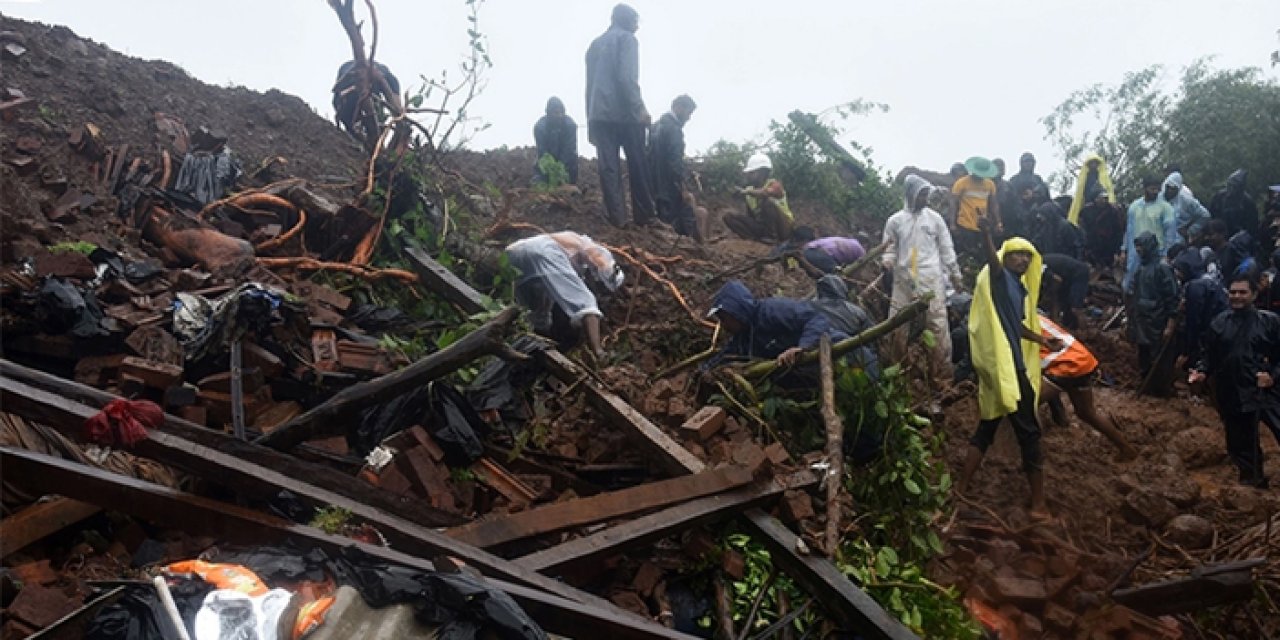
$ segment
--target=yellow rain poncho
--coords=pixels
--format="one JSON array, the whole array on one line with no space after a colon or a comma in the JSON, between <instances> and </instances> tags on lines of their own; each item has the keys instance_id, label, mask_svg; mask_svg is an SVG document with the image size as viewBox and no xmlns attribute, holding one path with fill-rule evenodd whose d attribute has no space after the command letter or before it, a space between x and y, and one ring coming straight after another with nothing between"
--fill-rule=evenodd
<instances>
[{"instance_id":1,"label":"yellow rain poncho","mask_svg":"<svg viewBox=\"0 0 1280 640\"><path fill-rule=\"evenodd\" d=\"M1106 161L1100 155L1095 153L1088 156L1082 165L1077 179L1075 193L1067 219L1074 225L1079 225L1079 215L1085 203L1085 191L1088 173L1088 162L1095 160L1099 161L1098 171L1098 182L1113 201L1116 196Z\"/></svg>"},{"instance_id":2,"label":"yellow rain poncho","mask_svg":"<svg viewBox=\"0 0 1280 640\"><path fill-rule=\"evenodd\" d=\"M1021 397L1018 379L1010 342L1006 337L996 310L991 288L990 267L986 266L977 275L968 325L972 363L979 379L979 406L981 419L986 420L998 418L1014 412ZM1027 291L1024 304L1024 324L1038 336L1041 331L1037 310L1042 270L1042 258L1030 242L1018 236L1005 241L998 252L1002 263L1006 252L1027 250L1033 258L1021 280ZM1019 339L1029 382L1038 396L1040 384L1039 344Z\"/></svg>"}]
</instances>

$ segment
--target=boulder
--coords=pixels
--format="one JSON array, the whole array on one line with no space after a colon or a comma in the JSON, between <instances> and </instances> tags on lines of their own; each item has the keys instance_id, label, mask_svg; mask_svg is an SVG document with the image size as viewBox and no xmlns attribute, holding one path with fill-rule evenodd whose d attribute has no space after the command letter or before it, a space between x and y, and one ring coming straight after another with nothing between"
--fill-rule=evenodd
<instances>
[{"instance_id":1,"label":"boulder","mask_svg":"<svg viewBox=\"0 0 1280 640\"><path fill-rule=\"evenodd\" d=\"M1199 549L1207 547L1212 541L1214 533L1213 525L1207 519L1191 514L1183 514L1175 517L1167 523L1165 530L1165 536L1169 541L1190 549Z\"/></svg>"},{"instance_id":2,"label":"boulder","mask_svg":"<svg viewBox=\"0 0 1280 640\"><path fill-rule=\"evenodd\" d=\"M1223 437L1220 430L1202 426L1187 429L1175 434L1171 440L1172 446L1188 469L1200 468L1221 463L1226 458L1226 454Z\"/></svg>"},{"instance_id":3,"label":"boulder","mask_svg":"<svg viewBox=\"0 0 1280 640\"><path fill-rule=\"evenodd\" d=\"M1148 487L1143 487L1133 491L1126 497L1122 507L1122 513L1126 520L1134 524L1160 527L1177 515L1177 509L1174 504L1154 490Z\"/></svg>"}]
</instances>

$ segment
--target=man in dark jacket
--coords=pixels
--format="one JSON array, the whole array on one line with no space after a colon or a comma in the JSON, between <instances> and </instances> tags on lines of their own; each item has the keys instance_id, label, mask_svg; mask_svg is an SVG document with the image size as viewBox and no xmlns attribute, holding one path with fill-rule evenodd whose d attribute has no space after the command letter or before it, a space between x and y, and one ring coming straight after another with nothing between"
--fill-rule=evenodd
<instances>
[{"instance_id":1,"label":"man in dark jacket","mask_svg":"<svg viewBox=\"0 0 1280 640\"><path fill-rule=\"evenodd\" d=\"M1035 172L1036 160L1033 154L1025 151L1020 158L1020 171L1016 174L1009 178L1009 183L1014 193L1019 195L1026 189L1031 189L1033 193L1042 187L1047 192L1048 188L1043 179Z\"/></svg>"},{"instance_id":2,"label":"man in dark jacket","mask_svg":"<svg viewBox=\"0 0 1280 640\"><path fill-rule=\"evenodd\" d=\"M1257 292L1255 283L1247 277L1232 278L1228 291L1231 309L1218 315L1210 324L1204 347L1204 355L1188 379L1193 385L1207 378L1211 379L1217 406L1225 428L1228 453L1238 468L1240 482L1260 488L1268 487L1268 482L1263 470L1263 459L1258 437L1258 423L1265 420L1274 432L1280 401L1274 382L1280 377L1280 316L1255 309L1253 302Z\"/></svg>"},{"instance_id":3,"label":"man in dark jacket","mask_svg":"<svg viewBox=\"0 0 1280 640\"><path fill-rule=\"evenodd\" d=\"M1172 265L1175 274L1182 287L1183 308L1182 313L1183 319L1178 332L1179 355L1175 367L1181 371L1189 363L1194 364L1200 356L1203 338L1211 321L1219 314L1228 309L1227 293L1217 278L1206 273L1204 259L1197 248L1185 248L1174 257Z\"/></svg>"},{"instance_id":4,"label":"man in dark jacket","mask_svg":"<svg viewBox=\"0 0 1280 640\"><path fill-rule=\"evenodd\" d=\"M1217 273L1223 282L1228 282L1238 274L1248 274L1255 277L1260 270L1254 257L1255 243L1252 235L1244 230L1228 236L1228 227L1225 221L1214 218L1206 223L1203 231L1204 245L1212 249Z\"/></svg>"},{"instance_id":5,"label":"man in dark jacket","mask_svg":"<svg viewBox=\"0 0 1280 640\"><path fill-rule=\"evenodd\" d=\"M1041 254L1059 254L1079 259L1082 251L1082 240L1077 227L1066 220L1063 208L1053 201L1037 204L1032 211L1032 226L1027 237Z\"/></svg>"},{"instance_id":6,"label":"man in dark jacket","mask_svg":"<svg viewBox=\"0 0 1280 640\"><path fill-rule=\"evenodd\" d=\"M813 305L802 301L783 298L771 298L756 300L750 291L740 280L730 280L716 294L708 316L717 320L732 337L721 353L719 359L730 356L776 359L780 366L790 366L803 350L816 348L822 335L829 334L834 343L850 336L834 329L825 315Z\"/></svg>"},{"instance_id":7,"label":"man in dark jacket","mask_svg":"<svg viewBox=\"0 0 1280 640\"><path fill-rule=\"evenodd\" d=\"M1063 254L1048 253L1042 255L1044 271L1041 281L1041 307L1047 307L1048 317L1068 329L1078 328L1078 320L1075 310L1083 308L1089 288L1090 269L1087 263Z\"/></svg>"},{"instance_id":8,"label":"man in dark jacket","mask_svg":"<svg viewBox=\"0 0 1280 640\"><path fill-rule=\"evenodd\" d=\"M1179 303L1179 290L1172 268L1161 260L1158 238L1150 232L1143 232L1133 241L1141 264L1133 279L1133 311L1129 327L1130 337L1138 347L1140 375L1145 379L1152 368L1163 344L1171 342L1176 328Z\"/></svg>"},{"instance_id":9,"label":"man in dark jacket","mask_svg":"<svg viewBox=\"0 0 1280 640\"><path fill-rule=\"evenodd\" d=\"M856 337L874 324L864 309L848 300L848 287L843 278L829 273L818 280L816 286L816 299L813 304L818 311L825 315L832 329L851 337ZM875 351L869 344L857 349L853 354L853 360L863 367L873 379L878 377L878 359Z\"/></svg>"},{"instance_id":10,"label":"man in dark jacket","mask_svg":"<svg viewBox=\"0 0 1280 640\"><path fill-rule=\"evenodd\" d=\"M541 162L544 155L549 155L563 165L568 175L567 184L576 184L578 176L577 126L573 119L566 115L565 106L559 98L552 96L547 102L544 115L535 123L534 132L536 147L535 174L535 182L545 183L547 178L542 169Z\"/></svg>"},{"instance_id":11,"label":"man in dark jacket","mask_svg":"<svg viewBox=\"0 0 1280 640\"><path fill-rule=\"evenodd\" d=\"M1123 242L1127 222L1125 212L1110 201L1110 197L1107 191L1099 185L1094 188L1093 192L1086 195L1087 202L1083 207L1080 214L1080 224L1085 240L1085 251L1087 260L1093 265L1100 268L1109 268L1114 266L1118 248Z\"/></svg>"},{"instance_id":12,"label":"man in dark jacket","mask_svg":"<svg viewBox=\"0 0 1280 640\"><path fill-rule=\"evenodd\" d=\"M685 147L683 128L696 108L694 100L686 94L673 99L670 111L662 116L653 127L650 133L648 155L650 174L653 180L653 193L658 218L673 227L677 233L691 237L701 243L704 238L703 227L706 216L705 209L700 210L694 205L692 195L686 187L687 174L684 155Z\"/></svg>"},{"instance_id":13,"label":"man in dark jacket","mask_svg":"<svg viewBox=\"0 0 1280 640\"><path fill-rule=\"evenodd\" d=\"M598 165L607 221L620 228L628 222L624 200L619 150L625 153L630 181L632 212L636 224L644 225L653 220L655 215L645 159L645 133L651 121L640 91L638 44L635 34L639 26L639 16L633 8L625 4L618 4L613 8L610 28L591 43L586 55L586 101L589 139L597 151Z\"/></svg>"},{"instance_id":14,"label":"man in dark jacket","mask_svg":"<svg viewBox=\"0 0 1280 640\"><path fill-rule=\"evenodd\" d=\"M1247 176L1247 171L1239 168L1227 178L1225 186L1211 198L1210 211L1213 218L1222 220L1227 224L1229 234L1233 235L1240 231L1248 232L1251 237L1258 237L1258 211L1251 197L1245 192Z\"/></svg>"}]
</instances>

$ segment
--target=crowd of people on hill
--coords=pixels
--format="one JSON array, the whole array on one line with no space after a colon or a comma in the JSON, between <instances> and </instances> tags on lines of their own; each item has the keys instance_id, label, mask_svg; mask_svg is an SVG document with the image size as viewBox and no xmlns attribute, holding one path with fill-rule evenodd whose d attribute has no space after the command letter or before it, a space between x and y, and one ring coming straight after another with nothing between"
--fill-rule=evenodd
<instances>
[{"instance_id":1,"label":"crowd of people on hill","mask_svg":"<svg viewBox=\"0 0 1280 640\"><path fill-rule=\"evenodd\" d=\"M976 381L980 417L957 488L965 491L1004 419L1012 424L1030 487L1033 518L1048 517L1044 496L1038 403L1045 403L1055 423L1068 421L1060 396L1070 398L1075 414L1114 444L1120 461L1137 455L1110 416L1095 406L1092 388L1101 375L1098 361L1075 335L1091 285L1109 282L1121 290L1129 340L1135 345L1142 392L1167 396L1179 371L1193 387L1206 380L1212 386L1226 434L1226 446L1244 484L1266 487L1257 427L1263 423L1280 439L1280 306L1280 185L1271 187L1261 216L1242 169L1231 174L1205 207L1187 185L1177 165L1142 180L1142 193L1123 208L1105 157L1090 154L1081 164L1072 195L1053 196L1031 153L1023 153L1016 173L1006 178L1004 161L976 156L952 166L949 192L918 175L905 175L903 207L884 223L880 260L890 292L890 316L921 298L928 299L924 325L932 336L928 371L935 390L969 377ZM638 13L624 3L614 7L610 28L587 49L587 133L596 150L606 220L617 226L663 224L702 243L708 236L707 212L693 197L685 164L683 130L697 106L687 94L673 99L670 111L653 123L642 99L638 79ZM769 243L798 257L819 278L811 299L756 298L743 282L728 281L715 296L709 314L732 337L713 363L729 358L770 358L786 368L825 334L836 340L858 335L874 324L869 314L852 301L841 270L869 253L855 238L818 237L810 227L798 226L767 155L752 156L745 166L741 211L724 215L725 227L743 238ZM572 343L584 331L592 354L602 355L595 293L615 292L624 279L608 250L583 235L565 231L517 241L506 250L521 275L517 298L534 311L534 329ZM545 155L564 164L569 181L577 181L576 125L554 97L534 129L539 160L534 180L545 180ZM873 375L878 371L878 352L868 344L847 358ZM967 294L958 254L982 265ZM627 216L620 153L627 157L632 216ZM906 330L899 330L881 347L904 353Z\"/></svg>"}]
</instances>

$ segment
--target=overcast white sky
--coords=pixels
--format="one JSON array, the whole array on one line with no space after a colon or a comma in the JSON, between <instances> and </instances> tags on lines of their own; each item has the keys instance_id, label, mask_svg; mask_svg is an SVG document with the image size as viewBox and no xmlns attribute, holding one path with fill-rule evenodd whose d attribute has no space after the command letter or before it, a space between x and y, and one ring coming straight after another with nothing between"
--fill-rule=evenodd
<instances>
[{"instance_id":1,"label":"overcast white sky","mask_svg":"<svg viewBox=\"0 0 1280 640\"><path fill-rule=\"evenodd\" d=\"M641 85L655 119L678 93L690 93L700 105L686 131L691 152L700 152L716 140L763 139L769 122L797 108L814 112L858 98L887 103L891 112L854 120L841 140L856 139L873 147L875 161L895 172L906 163L943 170L973 154L1005 157L1013 167L1022 150L1035 151L1046 175L1058 166L1038 121L1071 91L1095 82L1114 83L1126 72L1157 62L1169 66L1168 81L1174 83L1181 68L1200 56L1215 56L1218 67L1268 66L1270 52L1280 47L1280 0L968 0L819 1L709 0L634 0L640 15ZM274 87L300 96L327 117L335 68L350 57L349 44L324 0L0 0L0 14L59 24L130 55L172 61L203 81L265 90ZM590 41L606 28L613 0L489 0L483 5L480 28L488 37L494 64L486 90L471 111L492 125L472 142L474 148L531 145L531 128L550 94L562 96L571 115L583 125L584 52ZM406 85L448 69L453 75L466 46L464 0L375 0L381 28L378 56ZM583 130L579 147L590 152Z\"/></svg>"}]
</instances>

